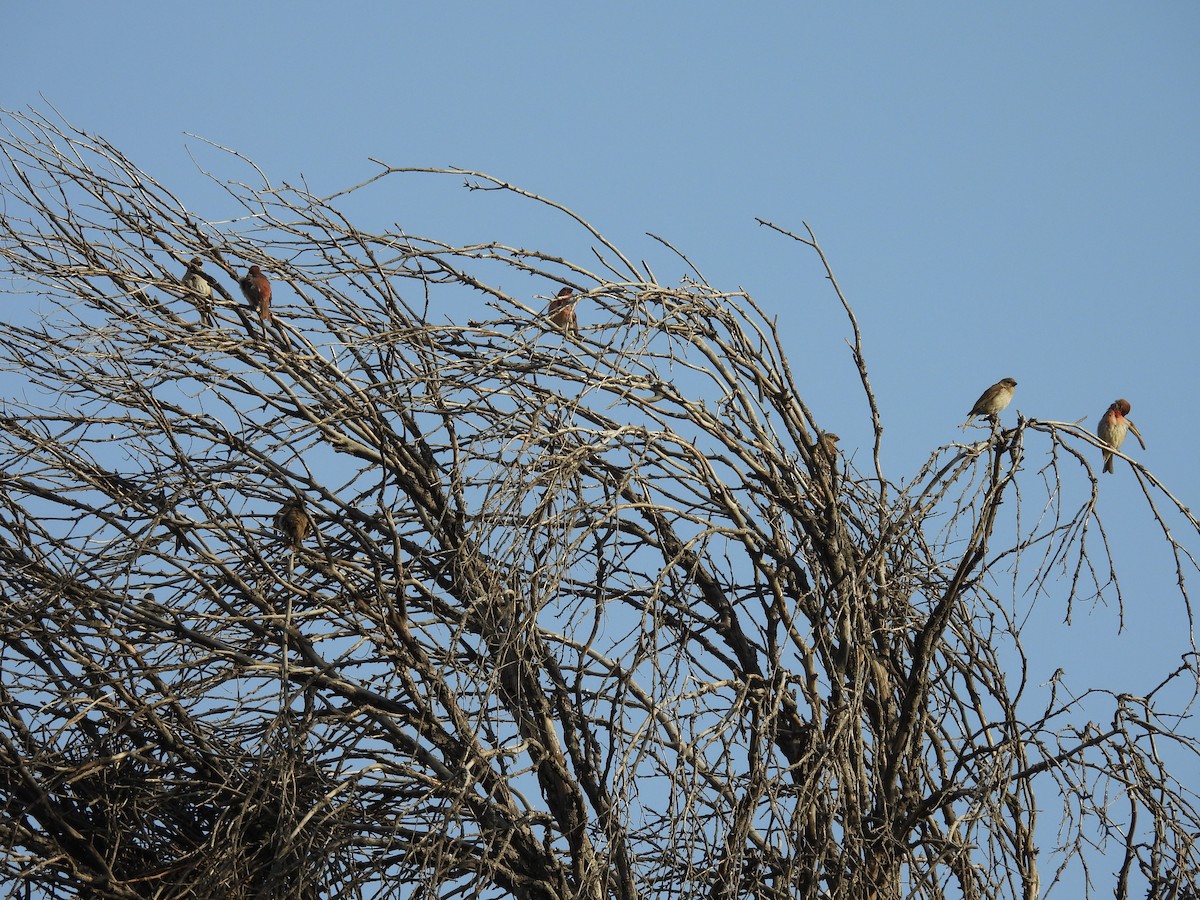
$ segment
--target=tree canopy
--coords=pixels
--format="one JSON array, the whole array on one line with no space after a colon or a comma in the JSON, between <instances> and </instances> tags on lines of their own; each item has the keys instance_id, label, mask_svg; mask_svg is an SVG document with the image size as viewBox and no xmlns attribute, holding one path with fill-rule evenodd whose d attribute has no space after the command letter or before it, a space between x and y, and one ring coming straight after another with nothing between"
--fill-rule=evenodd
<instances>
[{"instance_id":1,"label":"tree canopy","mask_svg":"<svg viewBox=\"0 0 1200 900\"><path fill-rule=\"evenodd\" d=\"M851 454L813 415L767 303L709 283L686 255L662 239L664 281L568 208L483 173L383 166L372 180L329 198L271 180L232 152L226 158L245 180L211 175L227 207L207 219L104 139L35 113L4 113L0 252L12 305L36 295L42 316L11 319L0 332L5 391L0 421L0 728L2 880L43 896L761 898L1044 897L1072 865L1088 872L1088 895L1200 897L1195 652L1147 661L1162 677L1149 696L1027 683L1023 630L1030 597L1051 596L1065 614L1100 597L1125 610L1115 553L1097 508L1102 443L1081 424L1005 416L934 449L921 470L899 482L884 475L884 430L856 318L813 231L762 223L764 237L819 261L827 276L810 293L842 308L872 444ZM411 223L365 231L346 212L416 178L448 179L541 206L588 241L593 255L575 261L527 247L417 237ZM1173 560L1189 630L1198 520L1142 464L1121 453L1116 475L1136 479ZM273 286L269 319L237 286L253 264ZM546 313L564 287L580 310L578 334ZM1111 720L1098 723L1086 695L1105 702Z\"/></svg>"}]
</instances>

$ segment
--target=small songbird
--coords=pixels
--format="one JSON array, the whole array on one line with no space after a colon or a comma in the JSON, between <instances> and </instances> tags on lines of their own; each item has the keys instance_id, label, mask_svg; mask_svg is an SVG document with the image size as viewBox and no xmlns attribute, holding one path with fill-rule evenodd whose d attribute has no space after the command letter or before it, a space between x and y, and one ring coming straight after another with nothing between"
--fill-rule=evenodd
<instances>
[{"instance_id":1,"label":"small songbird","mask_svg":"<svg viewBox=\"0 0 1200 900\"><path fill-rule=\"evenodd\" d=\"M999 413L1005 409L1012 400L1017 382L1014 378L1005 378L987 389L974 404L963 426L964 430L974 417L983 416L998 422Z\"/></svg>"},{"instance_id":2,"label":"small songbird","mask_svg":"<svg viewBox=\"0 0 1200 900\"><path fill-rule=\"evenodd\" d=\"M191 292L204 324L211 325L212 303L213 288L208 276L202 271L203 261L198 255L189 261L187 270L181 280L182 285Z\"/></svg>"},{"instance_id":3,"label":"small songbird","mask_svg":"<svg viewBox=\"0 0 1200 900\"><path fill-rule=\"evenodd\" d=\"M563 287L551 301L549 309L549 319L555 326L566 334L579 336L579 329L575 311L575 305L578 298L572 296L574 292L571 287Z\"/></svg>"},{"instance_id":4,"label":"small songbird","mask_svg":"<svg viewBox=\"0 0 1200 900\"><path fill-rule=\"evenodd\" d=\"M1147 448L1144 441L1133 422L1126 417L1132 408L1126 399L1119 399L1111 404L1097 426L1097 437L1114 450L1119 450L1128 431L1132 431L1137 438L1143 450ZM1106 449L1103 455L1103 472L1114 473L1114 454Z\"/></svg>"},{"instance_id":5,"label":"small songbird","mask_svg":"<svg viewBox=\"0 0 1200 900\"><path fill-rule=\"evenodd\" d=\"M268 324L271 320L270 306L272 291L271 286L267 278L262 272L259 266L252 265L245 276L239 281L240 288L249 305L257 310L263 322Z\"/></svg>"},{"instance_id":6,"label":"small songbird","mask_svg":"<svg viewBox=\"0 0 1200 900\"><path fill-rule=\"evenodd\" d=\"M819 448L830 463L836 461L838 453L837 444L840 440L839 436L831 432L824 432L818 444Z\"/></svg>"},{"instance_id":7,"label":"small songbird","mask_svg":"<svg viewBox=\"0 0 1200 900\"><path fill-rule=\"evenodd\" d=\"M297 498L291 498L285 502L276 514L273 521L273 526L285 539L289 547L294 550L299 549L305 539L312 531L312 521L302 501Z\"/></svg>"}]
</instances>

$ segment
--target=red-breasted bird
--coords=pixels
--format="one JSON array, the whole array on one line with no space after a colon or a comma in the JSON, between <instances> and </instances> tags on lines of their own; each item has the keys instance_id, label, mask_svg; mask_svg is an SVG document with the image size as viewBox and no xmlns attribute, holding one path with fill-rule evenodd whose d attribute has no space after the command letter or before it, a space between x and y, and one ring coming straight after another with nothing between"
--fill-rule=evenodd
<instances>
[{"instance_id":1,"label":"red-breasted bird","mask_svg":"<svg viewBox=\"0 0 1200 900\"><path fill-rule=\"evenodd\" d=\"M1132 408L1126 399L1119 399L1111 404L1103 416L1097 428L1097 437L1114 450L1119 450L1128 431L1133 431L1144 451L1146 446L1134 423L1126 417ZM1103 455L1103 471L1110 474L1114 472L1114 454L1106 449Z\"/></svg>"},{"instance_id":2,"label":"red-breasted bird","mask_svg":"<svg viewBox=\"0 0 1200 900\"><path fill-rule=\"evenodd\" d=\"M202 271L203 259L197 256L189 261L187 270L181 280L182 285L190 291L204 323L211 324L212 299L213 289L208 276Z\"/></svg>"},{"instance_id":3,"label":"red-breasted bird","mask_svg":"<svg viewBox=\"0 0 1200 900\"><path fill-rule=\"evenodd\" d=\"M249 305L257 310L263 322L268 324L271 320L270 305L272 291L271 286L267 278L262 272L259 266L252 265L245 276L239 281L240 288Z\"/></svg>"},{"instance_id":4,"label":"red-breasted bird","mask_svg":"<svg viewBox=\"0 0 1200 900\"><path fill-rule=\"evenodd\" d=\"M1017 382L1014 378L1005 378L987 389L974 404L963 427L970 423L975 416L983 416L998 421L999 413L1005 409L1012 400Z\"/></svg>"},{"instance_id":5,"label":"red-breasted bird","mask_svg":"<svg viewBox=\"0 0 1200 900\"><path fill-rule=\"evenodd\" d=\"M305 539L312 531L312 521L301 500L297 498L291 498L285 502L276 514L273 521L273 526L285 539L290 548L294 550L299 549Z\"/></svg>"},{"instance_id":6,"label":"red-breasted bird","mask_svg":"<svg viewBox=\"0 0 1200 900\"><path fill-rule=\"evenodd\" d=\"M579 336L579 329L574 306L579 298L573 297L574 291L569 287L563 287L551 301L548 315L551 322L560 330L567 334Z\"/></svg>"}]
</instances>

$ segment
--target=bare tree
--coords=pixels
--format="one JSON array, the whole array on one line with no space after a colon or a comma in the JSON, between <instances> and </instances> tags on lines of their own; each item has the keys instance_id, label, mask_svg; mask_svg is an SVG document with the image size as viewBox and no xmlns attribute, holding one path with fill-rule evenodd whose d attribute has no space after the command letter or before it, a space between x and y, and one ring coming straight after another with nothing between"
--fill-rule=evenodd
<instances>
[{"instance_id":1,"label":"bare tree","mask_svg":"<svg viewBox=\"0 0 1200 900\"><path fill-rule=\"evenodd\" d=\"M2 413L0 728L2 879L40 896L153 897L818 897L841 898L1042 897L1071 864L1087 868L1090 893L1197 898L1200 824L1193 777L1200 740L1188 726L1198 678L1194 651L1162 664L1161 687L1147 697L1105 693L1112 722L1097 726L1065 685L1041 704L1025 682L1019 606L1027 590L1075 602L1122 596L1108 539L1097 513L1097 438L1077 424L1020 419L937 449L915 478L897 485L882 474L883 430L856 321L811 230L763 232L819 259L844 310L875 440L863 472L812 417L770 316L744 293L718 290L664 240L664 257L686 274L666 285L567 208L480 173L381 167L378 177L339 196L214 179L241 215L208 222L107 142L39 114L5 113L1 253L13 295L39 290L45 316L3 326L0 354L9 389ZM498 243L460 245L389 228L360 231L341 210L411 178L447 178L549 208L595 248L587 262ZM1141 464L1127 460L1176 562L1182 604L1199 523ZM236 283L253 263L274 286L269 320L244 301ZM562 287L574 288L583 329L558 328L544 313ZM1061 806L1058 829L1039 827L1038 810ZM1049 449L1035 461L1023 451L1031 434ZM1116 879L1089 867L1116 858Z\"/></svg>"}]
</instances>

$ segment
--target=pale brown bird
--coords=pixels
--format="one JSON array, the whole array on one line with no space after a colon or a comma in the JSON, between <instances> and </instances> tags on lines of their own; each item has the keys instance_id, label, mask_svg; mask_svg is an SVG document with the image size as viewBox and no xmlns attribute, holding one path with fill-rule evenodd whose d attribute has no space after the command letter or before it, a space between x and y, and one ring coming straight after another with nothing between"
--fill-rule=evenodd
<instances>
[{"instance_id":1,"label":"pale brown bird","mask_svg":"<svg viewBox=\"0 0 1200 900\"><path fill-rule=\"evenodd\" d=\"M198 255L189 261L187 270L180 281L191 293L204 324L211 324L213 288L209 277L202 271L203 261Z\"/></svg>"},{"instance_id":2,"label":"pale brown bird","mask_svg":"<svg viewBox=\"0 0 1200 900\"><path fill-rule=\"evenodd\" d=\"M551 301L548 316L552 324L566 334L579 336L579 329L575 309L578 298L572 296L574 292L571 287L563 287Z\"/></svg>"},{"instance_id":3,"label":"pale brown bird","mask_svg":"<svg viewBox=\"0 0 1200 900\"><path fill-rule=\"evenodd\" d=\"M276 514L273 521L274 529L284 537L289 547L294 550L299 549L304 541L312 532L312 521L302 501L297 498L291 498L285 502Z\"/></svg>"},{"instance_id":4,"label":"pale brown bird","mask_svg":"<svg viewBox=\"0 0 1200 900\"><path fill-rule=\"evenodd\" d=\"M830 432L824 432L819 443L819 447L830 462L836 461L838 452L836 444L840 441L839 436Z\"/></svg>"},{"instance_id":5,"label":"pale brown bird","mask_svg":"<svg viewBox=\"0 0 1200 900\"><path fill-rule=\"evenodd\" d=\"M256 309L264 323L269 323L271 319L270 305L272 293L272 288L267 278L262 272L259 266L252 265L245 276L238 282L243 294L250 306Z\"/></svg>"},{"instance_id":6,"label":"pale brown bird","mask_svg":"<svg viewBox=\"0 0 1200 900\"><path fill-rule=\"evenodd\" d=\"M999 413L1007 407L1013 398L1017 381L1012 378L1005 378L985 390L971 409L964 427L976 416L983 416L998 422Z\"/></svg>"},{"instance_id":7,"label":"pale brown bird","mask_svg":"<svg viewBox=\"0 0 1200 900\"><path fill-rule=\"evenodd\" d=\"M1143 450L1147 449L1144 441L1133 422L1126 417L1132 408L1126 399L1119 399L1111 404L1097 426L1097 437L1114 450L1119 450L1128 432L1132 431L1137 438ZM1106 449L1103 454L1103 472L1114 474L1114 454Z\"/></svg>"}]
</instances>

